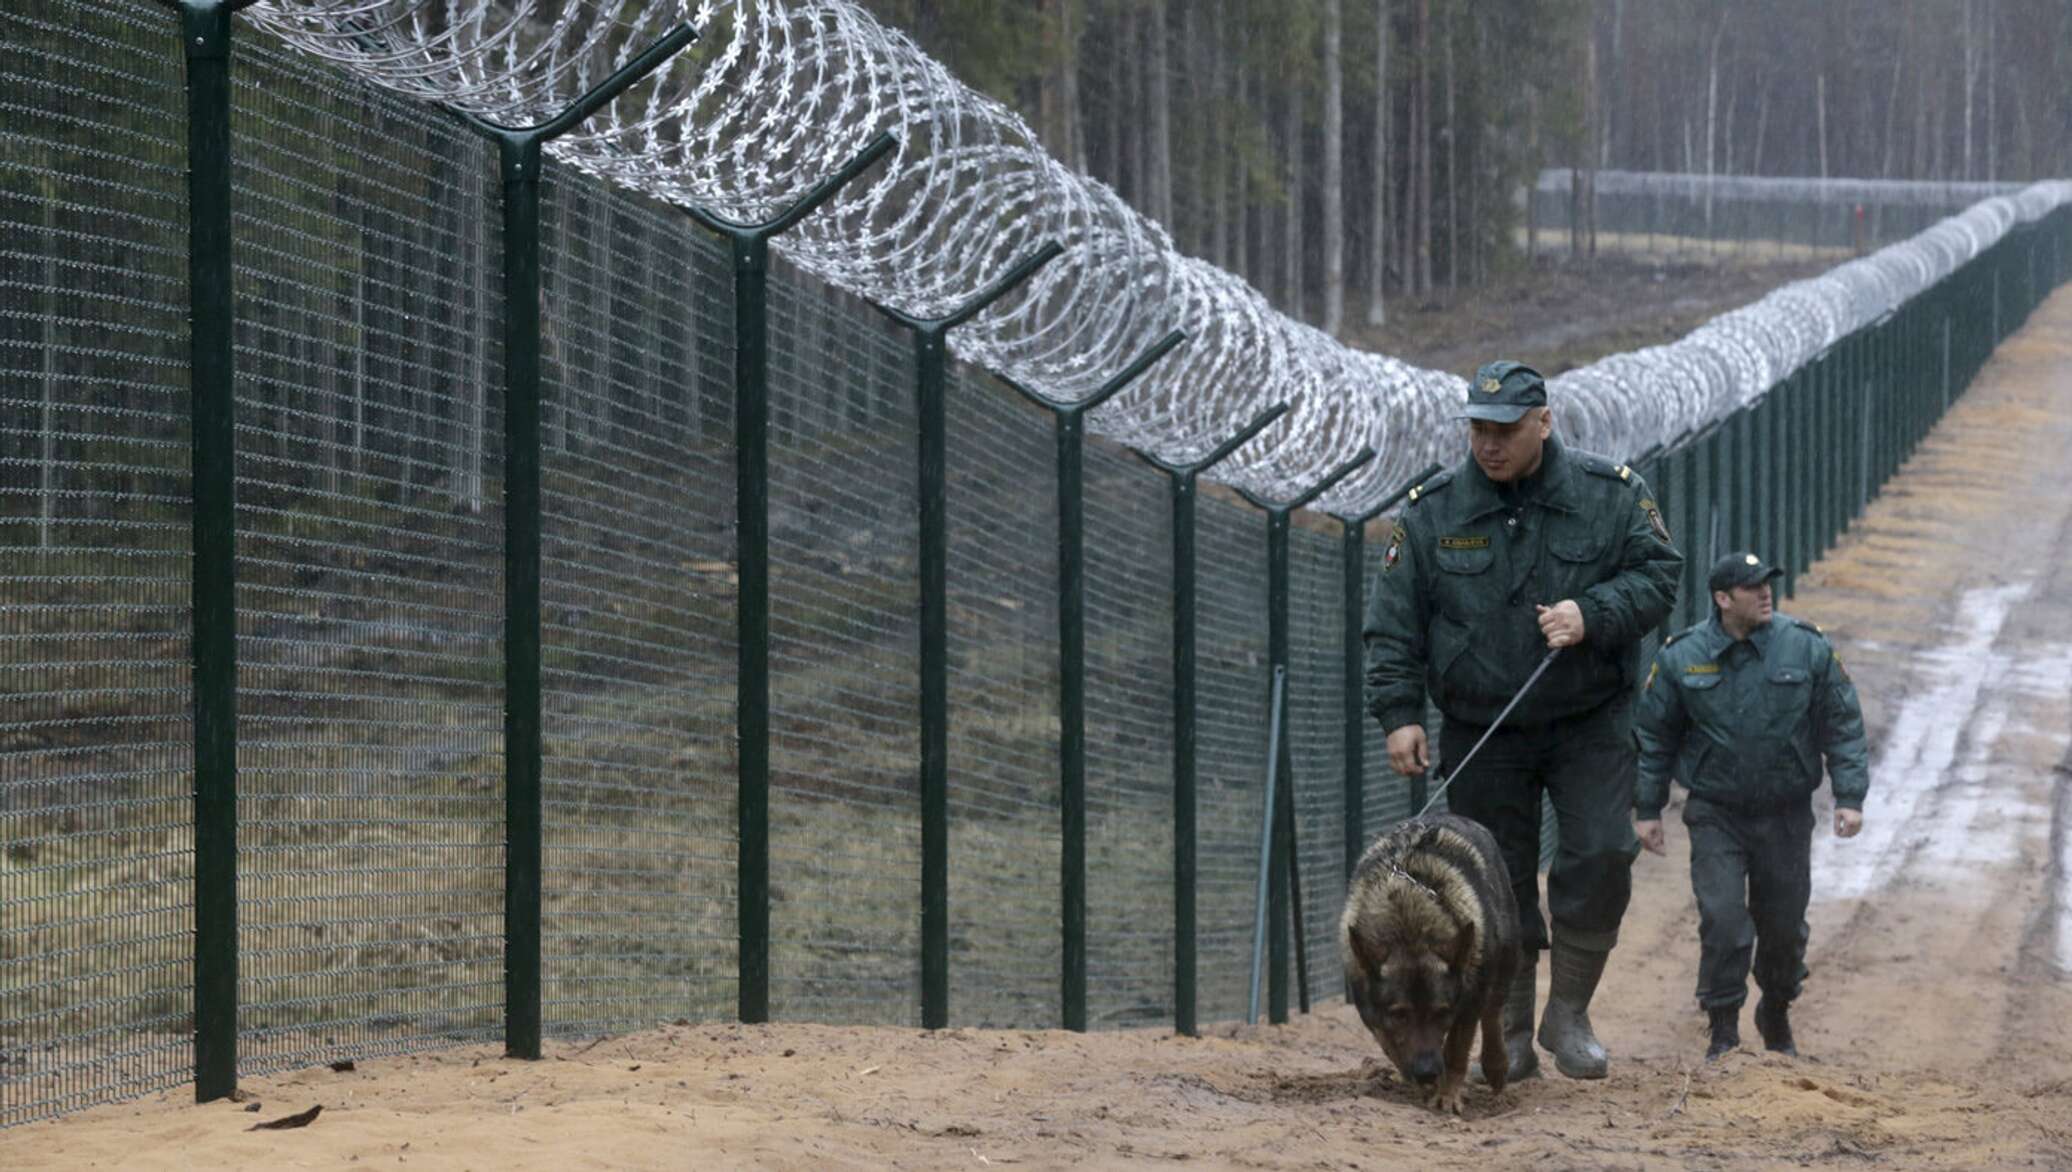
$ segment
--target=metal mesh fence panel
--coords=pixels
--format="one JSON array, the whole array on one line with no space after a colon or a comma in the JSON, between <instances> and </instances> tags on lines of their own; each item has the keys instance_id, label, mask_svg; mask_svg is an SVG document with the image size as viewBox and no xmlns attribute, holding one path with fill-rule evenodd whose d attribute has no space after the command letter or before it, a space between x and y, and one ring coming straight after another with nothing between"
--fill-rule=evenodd
<instances>
[{"instance_id":1,"label":"metal mesh fence panel","mask_svg":"<svg viewBox=\"0 0 2072 1172\"><path fill-rule=\"evenodd\" d=\"M947 392L949 571L949 1020L968 1025L1054 1027L1060 1024L1062 967L1059 778L1056 451L1052 418L989 377L960 367Z\"/></svg>"},{"instance_id":2,"label":"metal mesh fence panel","mask_svg":"<svg viewBox=\"0 0 2072 1172\"><path fill-rule=\"evenodd\" d=\"M1092 1028L1169 1023L1173 1015L1174 923L1171 511L1168 480L1119 448L1089 440L1086 453L1088 1024Z\"/></svg>"},{"instance_id":3,"label":"metal mesh fence panel","mask_svg":"<svg viewBox=\"0 0 2072 1172\"><path fill-rule=\"evenodd\" d=\"M1344 856L1344 791L1343 612L1344 598L1342 542L1339 535L1296 526L1290 531L1290 736L1292 740L1298 867L1309 993L1313 1002L1342 994L1343 978L1338 958L1337 929L1348 880Z\"/></svg>"},{"instance_id":4,"label":"metal mesh fence panel","mask_svg":"<svg viewBox=\"0 0 2072 1172\"><path fill-rule=\"evenodd\" d=\"M453 1039L495 1036L501 1025L502 896L500 407L486 389L498 382L496 355L494 154L456 123L333 75L250 34L242 38L235 73L238 481L240 1068L250 1072L296 1067L342 1054L394 1052Z\"/></svg>"},{"instance_id":5,"label":"metal mesh fence panel","mask_svg":"<svg viewBox=\"0 0 2072 1172\"><path fill-rule=\"evenodd\" d=\"M1197 548L1200 570L1198 602L1198 1006L1201 1021L1242 1018L1247 1007L1264 799L1269 691L1265 514L1206 493L1198 504Z\"/></svg>"},{"instance_id":6,"label":"metal mesh fence panel","mask_svg":"<svg viewBox=\"0 0 2072 1172\"><path fill-rule=\"evenodd\" d=\"M0 10L0 383L0 1127L178 1084L190 1076L193 734L188 661L190 536L186 363L187 247L182 69L175 21L160 11L48 0Z\"/></svg>"},{"instance_id":7,"label":"metal mesh fence panel","mask_svg":"<svg viewBox=\"0 0 2072 1172\"><path fill-rule=\"evenodd\" d=\"M776 1018L919 1025L920 860L916 433L911 346L905 336L861 315L859 305L797 278L787 265L771 281L771 884L771 1004Z\"/></svg>"},{"instance_id":8,"label":"metal mesh fence panel","mask_svg":"<svg viewBox=\"0 0 2072 1172\"><path fill-rule=\"evenodd\" d=\"M594 1032L685 1017L732 1016L737 992L735 709L734 502L732 427L732 307L729 257L678 213L551 166L542 189L543 421L542 489L543 1023L548 1030Z\"/></svg>"},{"instance_id":9,"label":"metal mesh fence panel","mask_svg":"<svg viewBox=\"0 0 2072 1172\"><path fill-rule=\"evenodd\" d=\"M1367 844L1394 823L1415 813L1411 805L1409 779L1397 773L1389 762L1386 743L1387 733L1371 715L1364 715L1362 725L1363 747L1363 838ZM1364 559L1364 580L1367 584L1367 600L1370 604L1378 585L1392 524L1385 519L1383 524L1372 526L1362 547ZM1428 731L1436 745L1437 723L1434 719Z\"/></svg>"}]
</instances>

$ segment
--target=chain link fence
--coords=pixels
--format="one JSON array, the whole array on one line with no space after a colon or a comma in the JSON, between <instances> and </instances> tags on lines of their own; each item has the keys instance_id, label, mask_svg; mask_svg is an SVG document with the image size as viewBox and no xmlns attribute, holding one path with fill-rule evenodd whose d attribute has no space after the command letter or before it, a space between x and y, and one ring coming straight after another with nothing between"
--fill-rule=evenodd
<instances>
[{"instance_id":1,"label":"chain link fence","mask_svg":"<svg viewBox=\"0 0 2072 1172\"><path fill-rule=\"evenodd\" d=\"M523 1053L527 1010L549 1036L596 1034L680 1018L1045 1027L1231 1020L1248 1011L1266 809L1274 579L1268 513L1172 473L1104 440L1086 440L1084 482L1065 475L1060 419L973 368L949 375L943 482L916 475L927 371L913 336L779 261L767 283L767 411L743 411L751 348L739 258L677 211L552 164L539 175L541 315L514 323L500 277L525 245L497 223L508 158L460 119L374 91L241 29L233 59L229 301L231 448L196 447L198 405L212 389L189 344L210 250L190 226L181 60L166 13L72 0L35 0L0 15L0 517L0 1126L182 1084L220 1094L208 1055L228 1052L233 1076L493 1038ZM1835 540L2004 336L2069 271L2072 219L2063 211L2012 232L1951 278L1787 376L1745 411L1639 461L1692 560L1678 622L1697 615L1704 550L1756 543L1797 574ZM1327 518L1288 534L1288 776L1306 998L1334 998L1347 848L1413 809L1370 719L1347 715L1347 617L1382 556ZM213 773L200 746L217 710L200 688L201 470L233 458L234 773ZM945 838L935 839L925 784L928 500L946 504ZM522 535L513 492L538 469L538 793L519 784ZM539 354L538 444L528 449L509 395L526 326ZM226 780L236 816L229 853L197 830ZM1084 583L1072 586L1065 535L1073 492L1084 492ZM766 521L769 577L760 583L741 549ZM756 675L767 667L767 735L751 734ZM235 902L227 923L204 908L225 873ZM1062 632L1084 602L1084 658ZM766 617L765 663L739 632ZM767 476L747 472L756 433L767 439ZM743 781L766 748L767 792ZM234 960L227 997L205 975ZM1082 730L1061 697L1086 696Z\"/></svg>"}]
</instances>

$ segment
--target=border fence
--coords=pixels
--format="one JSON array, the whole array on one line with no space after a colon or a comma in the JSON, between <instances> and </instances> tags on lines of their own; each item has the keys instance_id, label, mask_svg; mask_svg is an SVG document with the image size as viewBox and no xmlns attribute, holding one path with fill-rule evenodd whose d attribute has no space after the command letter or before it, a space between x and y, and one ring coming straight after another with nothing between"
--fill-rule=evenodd
<instances>
[{"instance_id":1,"label":"border fence","mask_svg":"<svg viewBox=\"0 0 2072 1172\"><path fill-rule=\"evenodd\" d=\"M1757 176L1672 172L1546 168L1525 193L1528 248L1539 253L1571 252L1585 233L1595 234L1595 248L1608 253L1684 258L1721 255L1791 261L1839 259L1866 254L1926 230L1940 220L1988 198L2020 191L2020 183Z\"/></svg>"},{"instance_id":2,"label":"border fence","mask_svg":"<svg viewBox=\"0 0 2072 1172\"><path fill-rule=\"evenodd\" d=\"M478 1040L536 1057L542 1035L594 1034L679 1018L1084 1028L1227 1020L1244 1014L1268 769L1286 796L1275 827L1270 1017L1338 992L1332 937L1347 868L1364 838L1422 803L1422 785L1395 779L1357 697L1367 522L1208 489L1201 478L1272 419L1230 420L1225 444L1182 469L1081 434L1076 417L942 356L949 321L893 323L768 256L766 235L714 226L542 159L538 147L372 89L252 32L143 6L37 0L0 15L0 680L0 1126L183 1084L219 1098L243 1075ZM2014 228L1953 275L1786 376L1747 408L1638 460L1689 559L1677 623L1701 614L1704 554L1737 543L1770 550L1794 578L1833 543L2004 338L2072 269L2072 211ZM1274 669L1289 679L1279 761L1268 761Z\"/></svg>"}]
</instances>

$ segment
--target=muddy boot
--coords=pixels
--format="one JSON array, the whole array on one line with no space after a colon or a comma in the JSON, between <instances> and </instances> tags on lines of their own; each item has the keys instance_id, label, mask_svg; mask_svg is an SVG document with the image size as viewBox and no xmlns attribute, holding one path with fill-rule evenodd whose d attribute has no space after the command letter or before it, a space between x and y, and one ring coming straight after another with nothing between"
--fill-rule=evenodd
<instances>
[{"instance_id":1,"label":"muddy boot","mask_svg":"<svg viewBox=\"0 0 2072 1172\"><path fill-rule=\"evenodd\" d=\"M1788 1002L1774 1001L1765 995L1759 1001L1754 1013L1754 1020L1766 1050L1796 1057L1797 1053L1788 1014Z\"/></svg>"},{"instance_id":2,"label":"muddy boot","mask_svg":"<svg viewBox=\"0 0 2072 1172\"><path fill-rule=\"evenodd\" d=\"M1522 958L1520 968L1507 992L1503 1012L1504 1042L1509 1064L1508 1081L1513 1083L1538 1076L1538 1061L1532 1037L1538 958L1538 950L1526 950ZM1472 1067L1471 1076L1484 1084L1487 1080L1478 1061Z\"/></svg>"},{"instance_id":3,"label":"muddy boot","mask_svg":"<svg viewBox=\"0 0 2072 1172\"><path fill-rule=\"evenodd\" d=\"M1740 1042L1738 1030L1739 1006L1713 1008L1709 1011L1711 1038L1705 1057L1706 1062L1715 1061L1738 1046Z\"/></svg>"},{"instance_id":4,"label":"muddy boot","mask_svg":"<svg viewBox=\"0 0 2072 1172\"><path fill-rule=\"evenodd\" d=\"M1538 1044L1554 1055L1556 1068L1568 1078L1605 1078L1609 1067L1607 1053L1595 1037L1587 1015L1588 1006L1604 970L1609 951L1589 951L1563 944L1557 937L1552 950L1550 991L1538 1033Z\"/></svg>"}]
</instances>

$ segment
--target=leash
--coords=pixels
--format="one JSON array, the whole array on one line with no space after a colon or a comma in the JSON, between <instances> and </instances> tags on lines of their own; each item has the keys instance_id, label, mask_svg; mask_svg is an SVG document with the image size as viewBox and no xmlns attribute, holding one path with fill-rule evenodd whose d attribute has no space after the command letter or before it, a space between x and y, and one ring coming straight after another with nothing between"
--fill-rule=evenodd
<instances>
[{"instance_id":1,"label":"leash","mask_svg":"<svg viewBox=\"0 0 2072 1172\"><path fill-rule=\"evenodd\" d=\"M1515 708L1525 695L1542 676L1560 653L1560 648L1550 650L1476 743L1440 786L1433 792L1424 807L1417 812L1419 817L1430 811L1444 793L1465 767L1480 751L1503 721Z\"/></svg>"}]
</instances>

